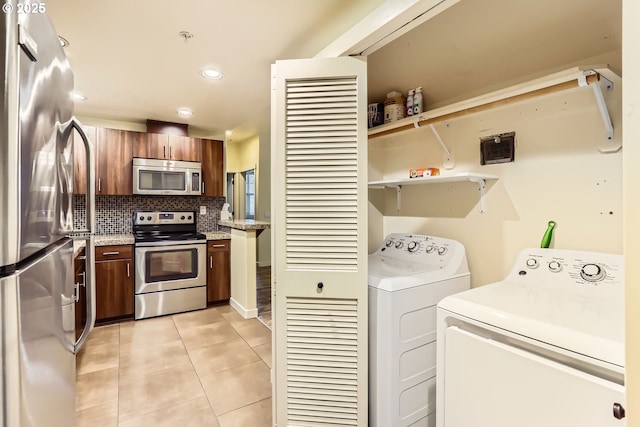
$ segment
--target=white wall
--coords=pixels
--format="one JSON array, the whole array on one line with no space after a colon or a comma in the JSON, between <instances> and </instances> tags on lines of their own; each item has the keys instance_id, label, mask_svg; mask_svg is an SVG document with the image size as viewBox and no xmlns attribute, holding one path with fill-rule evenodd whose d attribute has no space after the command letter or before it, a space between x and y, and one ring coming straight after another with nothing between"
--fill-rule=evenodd
<instances>
[{"instance_id":1,"label":"white wall","mask_svg":"<svg viewBox=\"0 0 640 427\"><path fill-rule=\"evenodd\" d=\"M402 190L402 210L396 212L396 190L370 190L371 221L369 250L376 249L384 235L395 232L425 234L456 239L462 242L467 250L473 287L499 280L507 274L517 253L524 247L538 247L549 220L557 221L552 247L622 253L622 153L603 154L597 148L616 146L621 138L621 89L618 85L616 92L607 96L616 132L617 140L608 143L591 88L575 89L548 97L452 121L448 127L443 123L435 125L444 141L454 153L456 164L452 170L441 170L442 174L476 172L497 175L499 180L488 183L486 194L486 213L479 213L479 194L477 185L472 183L404 186ZM402 135L370 140L369 157L370 161L369 180L408 177L409 168L443 166L443 152L430 130L424 128L410 131ZM480 137L509 131L516 131L515 163L480 166Z\"/></svg>"}]
</instances>

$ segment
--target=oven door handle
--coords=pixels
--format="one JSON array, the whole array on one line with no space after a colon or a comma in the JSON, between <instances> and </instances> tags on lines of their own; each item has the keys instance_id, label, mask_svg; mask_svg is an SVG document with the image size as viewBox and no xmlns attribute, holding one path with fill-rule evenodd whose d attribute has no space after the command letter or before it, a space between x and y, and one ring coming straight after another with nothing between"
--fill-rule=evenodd
<instances>
[{"instance_id":1,"label":"oven door handle","mask_svg":"<svg viewBox=\"0 0 640 427\"><path fill-rule=\"evenodd\" d=\"M189 240L187 241L168 241L146 242L136 242L134 247L149 247L170 246L180 246L189 245L206 244L206 240Z\"/></svg>"}]
</instances>

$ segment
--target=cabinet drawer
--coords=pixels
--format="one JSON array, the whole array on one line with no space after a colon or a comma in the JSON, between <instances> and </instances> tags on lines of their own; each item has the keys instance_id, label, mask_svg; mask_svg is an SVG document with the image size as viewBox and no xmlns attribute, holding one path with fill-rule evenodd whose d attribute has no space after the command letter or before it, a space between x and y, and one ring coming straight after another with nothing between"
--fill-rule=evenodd
<instances>
[{"instance_id":1,"label":"cabinet drawer","mask_svg":"<svg viewBox=\"0 0 640 427\"><path fill-rule=\"evenodd\" d=\"M207 246L208 252L229 251L230 247L230 240L213 240L207 242Z\"/></svg>"},{"instance_id":2,"label":"cabinet drawer","mask_svg":"<svg viewBox=\"0 0 640 427\"><path fill-rule=\"evenodd\" d=\"M95 255L96 261L104 261L120 259L133 259L133 245L115 245L113 246L100 246L95 248Z\"/></svg>"}]
</instances>

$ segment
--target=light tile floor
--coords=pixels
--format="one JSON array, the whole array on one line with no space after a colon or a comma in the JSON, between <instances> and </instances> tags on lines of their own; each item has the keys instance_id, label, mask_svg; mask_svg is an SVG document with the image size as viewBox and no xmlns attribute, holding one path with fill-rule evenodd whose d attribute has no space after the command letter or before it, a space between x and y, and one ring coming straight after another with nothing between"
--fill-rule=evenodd
<instances>
[{"instance_id":1,"label":"light tile floor","mask_svg":"<svg viewBox=\"0 0 640 427\"><path fill-rule=\"evenodd\" d=\"M244 319L231 306L226 305L193 312L104 326L95 328L86 344L77 357L77 427L91 426L108 427L176 426L191 427L209 426L214 427L271 427L272 416L270 372L271 362L271 331L257 319Z\"/></svg>"}]
</instances>

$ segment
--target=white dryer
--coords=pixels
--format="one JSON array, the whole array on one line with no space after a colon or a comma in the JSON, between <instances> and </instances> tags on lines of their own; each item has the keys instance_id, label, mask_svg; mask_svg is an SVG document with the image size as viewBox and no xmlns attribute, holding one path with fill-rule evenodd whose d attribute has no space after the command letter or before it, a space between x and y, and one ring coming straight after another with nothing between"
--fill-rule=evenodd
<instances>
[{"instance_id":1,"label":"white dryer","mask_svg":"<svg viewBox=\"0 0 640 427\"><path fill-rule=\"evenodd\" d=\"M437 422L439 427L473 426L478 427L538 427L542 426L585 427L624 426L624 282L623 259L621 255L537 248L523 250L519 255L512 270L504 281L480 287L445 298L438 304L438 327Z\"/></svg>"},{"instance_id":2,"label":"white dryer","mask_svg":"<svg viewBox=\"0 0 640 427\"><path fill-rule=\"evenodd\" d=\"M436 304L445 296L468 289L470 285L470 276L464 246L455 240L419 235L392 234L386 237L381 248L369 256L369 423L371 427L435 426L436 346Z\"/></svg>"}]
</instances>

